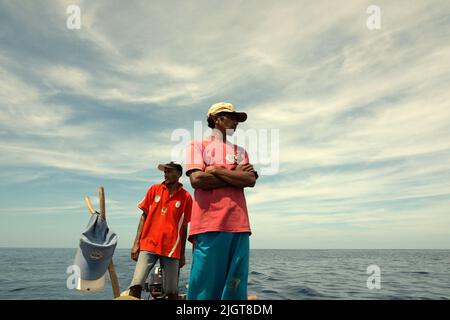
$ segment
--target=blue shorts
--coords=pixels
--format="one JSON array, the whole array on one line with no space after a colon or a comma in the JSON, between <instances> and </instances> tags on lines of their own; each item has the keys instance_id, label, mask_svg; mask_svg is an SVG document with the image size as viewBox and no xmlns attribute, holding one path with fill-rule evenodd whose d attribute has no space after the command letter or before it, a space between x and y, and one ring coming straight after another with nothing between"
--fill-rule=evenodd
<instances>
[{"instance_id":1,"label":"blue shorts","mask_svg":"<svg viewBox=\"0 0 450 320\"><path fill-rule=\"evenodd\" d=\"M247 300L247 288L249 264L249 233L215 232L208 232L201 234L195 235L191 270L187 296L187 300Z\"/></svg>"}]
</instances>

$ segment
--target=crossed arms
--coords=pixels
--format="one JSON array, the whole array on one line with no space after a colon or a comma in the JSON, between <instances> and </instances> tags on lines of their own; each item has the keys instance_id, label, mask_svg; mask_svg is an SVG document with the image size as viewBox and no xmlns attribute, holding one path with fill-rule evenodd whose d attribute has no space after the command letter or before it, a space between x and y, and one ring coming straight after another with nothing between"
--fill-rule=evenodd
<instances>
[{"instance_id":1,"label":"crossed arms","mask_svg":"<svg viewBox=\"0 0 450 320\"><path fill-rule=\"evenodd\" d=\"M205 171L198 170L192 171L189 176L191 184L194 189L200 189L209 190L218 188L231 186L237 188L254 187L256 180L256 173L251 164L245 164L243 165L238 165L235 170L229 170L222 167L214 166L210 166L206 167Z\"/></svg>"}]
</instances>

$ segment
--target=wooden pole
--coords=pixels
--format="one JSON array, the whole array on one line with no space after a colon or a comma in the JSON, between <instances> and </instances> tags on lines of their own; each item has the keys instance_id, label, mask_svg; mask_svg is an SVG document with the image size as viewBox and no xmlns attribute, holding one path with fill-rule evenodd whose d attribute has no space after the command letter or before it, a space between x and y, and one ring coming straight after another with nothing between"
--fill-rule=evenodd
<instances>
[{"instance_id":1,"label":"wooden pole","mask_svg":"<svg viewBox=\"0 0 450 320\"><path fill-rule=\"evenodd\" d=\"M91 214L95 214L96 212L96 211L93 207L90 201L90 199L87 195L84 199L87 207L89 211Z\"/></svg>"},{"instance_id":2,"label":"wooden pole","mask_svg":"<svg viewBox=\"0 0 450 320\"><path fill-rule=\"evenodd\" d=\"M111 261L108 267L109 274L112 286L113 294L114 298L118 298L120 296L120 292L119 283L115 267L112 260Z\"/></svg>"},{"instance_id":3,"label":"wooden pole","mask_svg":"<svg viewBox=\"0 0 450 320\"><path fill-rule=\"evenodd\" d=\"M116 298L120 296L120 291L118 279L112 259L108 267L109 274L111 282L114 298ZM99 195L100 215L106 222L105 194L104 189L102 185L99 189Z\"/></svg>"},{"instance_id":4,"label":"wooden pole","mask_svg":"<svg viewBox=\"0 0 450 320\"><path fill-rule=\"evenodd\" d=\"M100 211L100 215L106 222L106 218L105 197L104 187L102 186L100 186L98 191L99 193L99 201Z\"/></svg>"},{"instance_id":5,"label":"wooden pole","mask_svg":"<svg viewBox=\"0 0 450 320\"><path fill-rule=\"evenodd\" d=\"M114 298L116 298L120 296L120 289L117 275L112 259L108 267L108 270L111 282ZM99 213L102 219L103 218L106 222L105 194L104 189L102 186L101 186L99 189L99 193L100 211ZM93 207L88 196L86 196L84 200L88 209L91 214L96 214L97 212Z\"/></svg>"}]
</instances>

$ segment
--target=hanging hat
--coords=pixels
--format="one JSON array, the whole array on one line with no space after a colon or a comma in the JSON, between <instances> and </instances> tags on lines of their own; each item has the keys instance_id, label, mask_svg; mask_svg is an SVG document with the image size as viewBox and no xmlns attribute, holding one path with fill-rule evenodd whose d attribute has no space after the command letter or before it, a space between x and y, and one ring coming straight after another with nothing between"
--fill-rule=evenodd
<instances>
[{"instance_id":1,"label":"hanging hat","mask_svg":"<svg viewBox=\"0 0 450 320\"><path fill-rule=\"evenodd\" d=\"M105 285L106 272L111 261L117 244L117 235L109 229L105 220L97 213L91 215L92 216L87 227L86 231L82 233L80 240L78 249L75 258L74 265L78 266L80 270L80 276L78 279L76 289L84 291L98 291L103 289Z\"/></svg>"}]
</instances>

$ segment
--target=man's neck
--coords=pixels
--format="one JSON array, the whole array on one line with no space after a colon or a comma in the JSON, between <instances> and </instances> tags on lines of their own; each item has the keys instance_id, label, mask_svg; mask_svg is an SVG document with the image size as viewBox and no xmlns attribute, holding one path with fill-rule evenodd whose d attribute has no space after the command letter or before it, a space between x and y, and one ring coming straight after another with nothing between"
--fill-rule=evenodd
<instances>
[{"instance_id":1,"label":"man's neck","mask_svg":"<svg viewBox=\"0 0 450 320\"><path fill-rule=\"evenodd\" d=\"M178 188L179 184L178 182L173 182L175 183L167 184L167 183L165 184L169 191L169 193L170 195L174 193Z\"/></svg>"},{"instance_id":2,"label":"man's neck","mask_svg":"<svg viewBox=\"0 0 450 320\"><path fill-rule=\"evenodd\" d=\"M212 129L212 135L211 135L213 139L217 139L220 140L225 143L227 142L227 138L226 133L216 128Z\"/></svg>"}]
</instances>

